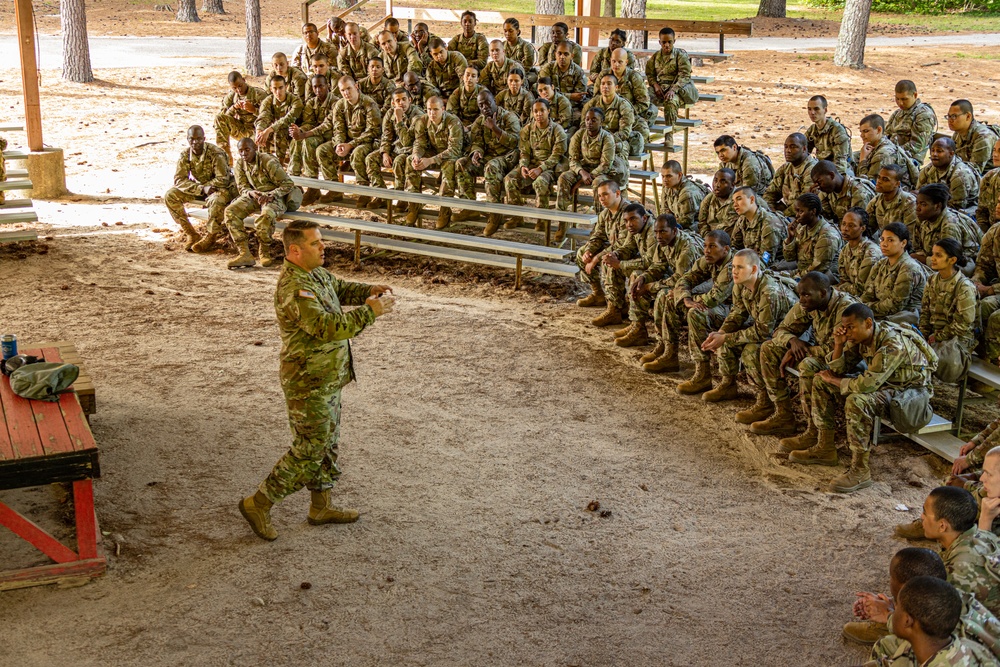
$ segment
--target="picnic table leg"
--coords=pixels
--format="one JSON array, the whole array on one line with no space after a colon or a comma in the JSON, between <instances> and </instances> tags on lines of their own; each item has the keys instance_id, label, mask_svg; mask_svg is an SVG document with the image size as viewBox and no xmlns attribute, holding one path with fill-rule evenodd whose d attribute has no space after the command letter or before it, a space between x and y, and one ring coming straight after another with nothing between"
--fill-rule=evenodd
<instances>
[{"instance_id":1,"label":"picnic table leg","mask_svg":"<svg viewBox=\"0 0 1000 667\"><path fill-rule=\"evenodd\" d=\"M355 231L354 252L354 256L355 266L360 268L361 260L361 233L360 229Z\"/></svg>"},{"instance_id":2,"label":"picnic table leg","mask_svg":"<svg viewBox=\"0 0 1000 667\"><path fill-rule=\"evenodd\" d=\"M78 560L77 554L54 538L34 523L22 516L4 503L0 501L0 525L4 526L29 543L57 563L67 563Z\"/></svg>"},{"instance_id":3,"label":"picnic table leg","mask_svg":"<svg viewBox=\"0 0 1000 667\"><path fill-rule=\"evenodd\" d=\"M80 559L98 558L97 545L97 526L94 502L92 479L73 481L73 491L75 510L75 516L77 536L77 547Z\"/></svg>"},{"instance_id":4,"label":"picnic table leg","mask_svg":"<svg viewBox=\"0 0 1000 667\"><path fill-rule=\"evenodd\" d=\"M522 258L519 254L516 258L516 265L515 284L514 289L519 290L521 286L522 264Z\"/></svg>"}]
</instances>

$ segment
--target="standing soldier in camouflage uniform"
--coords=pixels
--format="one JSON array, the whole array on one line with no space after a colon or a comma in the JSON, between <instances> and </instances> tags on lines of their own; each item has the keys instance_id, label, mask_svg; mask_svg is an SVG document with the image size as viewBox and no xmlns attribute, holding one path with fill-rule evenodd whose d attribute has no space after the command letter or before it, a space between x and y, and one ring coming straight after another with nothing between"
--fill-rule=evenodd
<instances>
[{"instance_id":1,"label":"standing soldier in camouflage uniform","mask_svg":"<svg viewBox=\"0 0 1000 667\"><path fill-rule=\"evenodd\" d=\"M900 80L895 87L895 102L898 108L889 118L886 128L886 133L894 143L901 147L906 153L916 160L918 164L922 164L927 154L929 144L938 124L937 118L932 108L918 99L916 86L911 80Z\"/></svg>"},{"instance_id":2,"label":"standing soldier in camouflage uniform","mask_svg":"<svg viewBox=\"0 0 1000 667\"><path fill-rule=\"evenodd\" d=\"M347 44L340 50L337 60L337 66L342 75L352 77L356 82L362 79L367 75L368 65L371 59L380 55L379 48L369 42L362 41L358 24L351 22L347 22L346 27Z\"/></svg>"},{"instance_id":3,"label":"standing soldier in camouflage uniform","mask_svg":"<svg viewBox=\"0 0 1000 667\"><path fill-rule=\"evenodd\" d=\"M732 195L734 211L740 216L736 227L735 244L740 248L749 248L755 250L760 258L761 266L765 268L780 261L782 240L788 233L784 218L771 211L765 206L758 206L757 195L751 187L743 186L736 189Z\"/></svg>"},{"instance_id":4,"label":"standing soldier in camouflage uniform","mask_svg":"<svg viewBox=\"0 0 1000 667\"><path fill-rule=\"evenodd\" d=\"M628 231L624 222L624 210L631 204L620 192L616 182L607 180L596 189L596 196L602 207L599 213L597 222L587 242L577 251L576 262L581 271L580 278L591 285L592 293L576 302L579 307L593 307L606 306L606 310L591 322L599 327L622 323L626 305L624 273L620 266L620 261L631 259L638 254L634 242L630 244ZM605 257L614 254L610 262L603 261ZM522 130L522 145L525 136Z\"/></svg>"},{"instance_id":5,"label":"standing soldier in camouflage uniform","mask_svg":"<svg viewBox=\"0 0 1000 667\"><path fill-rule=\"evenodd\" d=\"M790 218L794 215L793 205L801 194L811 192L812 188L811 169L818 161L808 153L808 141L805 135L797 132L786 136L783 147L786 162L777 169L773 178L763 193L763 198L771 209Z\"/></svg>"},{"instance_id":6,"label":"standing soldier in camouflage uniform","mask_svg":"<svg viewBox=\"0 0 1000 667\"><path fill-rule=\"evenodd\" d=\"M983 237L980 251L976 260L972 281L978 293L981 322L983 331L981 351L989 363L1000 366L1000 295L998 291L1000 287L1000 225L993 225Z\"/></svg>"},{"instance_id":7,"label":"standing soldier in camouflage uniform","mask_svg":"<svg viewBox=\"0 0 1000 667\"><path fill-rule=\"evenodd\" d=\"M447 106L447 111L460 119L466 133L479 115L479 108L478 103L479 93L487 89L478 83L479 73L475 67L469 66L464 71L461 88L455 90L448 99Z\"/></svg>"},{"instance_id":8,"label":"standing soldier in camouflage uniform","mask_svg":"<svg viewBox=\"0 0 1000 667\"><path fill-rule=\"evenodd\" d=\"M634 54L624 49L627 37L625 31L620 29L614 29L609 36L608 46L600 49L591 62L588 77L588 82L592 86L597 84L601 74L611 69L611 57L616 50L621 49L625 52L626 63L627 67L638 73L641 69L638 61Z\"/></svg>"},{"instance_id":9,"label":"standing soldier in camouflage uniform","mask_svg":"<svg viewBox=\"0 0 1000 667\"><path fill-rule=\"evenodd\" d=\"M604 113L604 127L615 139L617 154L627 168L629 156L643 153L644 141L640 133L634 130L636 114L631 104L617 93L617 77L609 72L601 76L599 84L600 95L590 100L584 105L583 113L592 108L601 108Z\"/></svg>"},{"instance_id":10,"label":"standing soldier in camouflage uniform","mask_svg":"<svg viewBox=\"0 0 1000 667\"><path fill-rule=\"evenodd\" d=\"M323 268L324 248L317 222L293 220L283 232L285 259L275 293L275 309L282 341L280 378L294 439L291 447L254 494L239 502L239 510L257 536L272 541L277 537L270 515L271 506L303 487L309 488L311 496L308 524L352 523L360 517L358 511L330 505L330 491L342 472L337 464L342 388L355 379L349 341L382 315L392 312L394 301L389 286L345 282L336 278ZM347 313L342 312L342 305L361 306Z\"/></svg>"},{"instance_id":11,"label":"standing soldier in camouflage uniform","mask_svg":"<svg viewBox=\"0 0 1000 667\"><path fill-rule=\"evenodd\" d=\"M806 135L809 145L809 150L818 160L832 161L843 175L849 173L852 154L851 147L851 137L847 130L839 121L827 117L828 104L825 97L818 95L810 98L807 105L807 111L812 124L806 131Z\"/></svg>"},{"instance_id":12,"label":"standing soldier in camouflage uniform","mask_svg":"<svg viewBox=\"0 0 1000 667\"><path fill-rule=\"evenodd\" d=\"M205 252L211 248L223 232L223 215L226 207L233 195L233 180L225 154L216 145L206 142L203 128L195 124L186 131L189 148L181 152L175 172L173 186L165 192L164 201L174 221L178 223L188 236L187 248L196 252ZM206 235L203 239L192 226L183 205L195 201L206 201L209 216Z\"/></svg>"},{"instance_id":13,"label":"standing soldier in camouflage uniform","mask_svg":"<svg viewBox=\"0 0 1000 667\"><path fill-rule=\"evenodd\" d=\"M484 34L476 32L476 27L478 22L475 13L467 10L462 13L460 20L463 32L450 40L447 46L449 51L456 51L462 54L469 65L481 70L486 67L489 54L489 43Z\"/></svg>"},{"instance_id":14,"label":"standing soldier in camouflage uniform","mask_svg":"<svg viewBox=\"0 0 1000 667\"><path fill-rule=\"evenodd\" d=\"M669 270L664 246L659 242L658 237L665 237L671 222L676 226L676 221L668 214L661 215L654 223L645 208L634 202L625 208L624 218L628 232L633 237L637 252L636 258L620 262L620 267L627 279L627 295L629 306L629 326L615 332L615 344L621 347L646 345L649 340L647 325L651 319L653 303L652 297L657 293L650 286L656 286Z\"/></svg>"},{"instance_id":15,"label":"standing soldier in camouflage uniform","mask_svg":"<svg viewBox=\"0 0 1000 667\"><path fill-rule=\"evenodd\" d=\"M583 105L588 96L586 74L582 68L571 59L570 48L567 42L562 42L556 48L554 61L542 66L539 72L539 78L549 78L555 91L565 95L572 105L572 125L578 128Z\"/></svg>"},{"instance_id":16,"label":"standing soldier in camouflage uniform","mask_svg":"<svg viewBox=\"0 0 1000 667\"><path fill-rule=\"evenodd\" d=\"M496 101L499 106L516 115L523 127L531 121L531 107L535 99L525 86L525 72L516 66L508 72L506 87L496 95Z\"/></svg>"},{"instance_id":17,"label":"standing soldier in camouflage uniform","mask_svg":"<svg viewBox=\"0 0 1000 667\"><path fill-rule=\"evenodd\" d=\"M468 64L464 56L458 51L449 51L442 39L435 37L430 40L429 45L431 60L425 67L427 81L441 92L444 99L448 99L454 91L461 87L463 76Z\"/></svg>"},{"instance_id":18,"label":"standing soldier in camouflage uniform","mask_svg":"<svg viewBox=\"0 0 1000 667\"><path fill-rule=\"evenodd\" d=\"M383 117L382 132L378 151L369 154L366 159L366 172L373 187L386 188L381 169L392 169L395 190L404 191L405 183L406 165L412 152L415 139L415 124L417 119L424 115L424 111L412 103L409 93L404 88L397 88L392 95L391 110ZM383 202L373 198L368 204L368 208L376 208L381 206Z\"/></svg>"},{"instance_id":19,"label":"standing soldier in camouflage uniform","mask_svg":"<svg viewBox=\"0 0 1000 667\"><path fill-rule=\"evenodd\" d=\"M427 113L417 119L414 125L414 147L406 169L406 191L411 192L421 192L423 171L434 166L440 170L440 181L439 196L450 197L454 194L456 160L462 156L464 145L464 134L461 121L458 117L444 110L444 100L436 96L427 102ZM412 226L417 224L422 205L410 202L405 223ZM450 225L451 208L441 207L435 229L442 229Z\"/></svg>"},{"instance_id":20,"label":"standing soldier in camouflage uniform","mask_svg":"<svg viewBox=\"0 0 1000 667\"><path fill-rule=\"evenodd\" d=\"M566 134L558 124L551 121L549 117L549 103L543 99L535 100L532 109L533 121L521 129L519 141L519 163L505 176L504 185L508 203L514 205L523 205L522 189L530 184L536 195L536 206L540 209L547 209L549 205L549 194L560 173L566 166L565 154L567 145ZM514 228L520 221L513 217L504 224L504 228ZM543 223L538 221L535 229L540 231L543 227Z\"/></svg>"},{"instance_id":21,"label":"standing soldier in camouflage uniform","mask_svg":"<svg viewBox=\"0 0 1000 667\"><path fill-rule=\"evenodd\" d=\"M734 138L728 135L723 135L716 139L713 145L714 149L720 160L720 168L728 168L733 170L736 176L735 186L746 186L752 188L756 194L762 195L773 178L773 170L770 163L763 154L743 146L738 145Z\"/></svg>"},{"instance_id":22,"label":"standing soldier in camouflage uniform","mask_svg":"<svg viewBox=\"0 0 1000 667\"><path fill-rule=\"evenodd\" d=\"M701 347L704 352L716 352L721 381L701 396L705 402L719 402L738 398L737 378L741 361L758 395L766 395L759 362L760 345L770 338L776 326L781 323L787 313L797 301L794 281L766 270L761 266L758 253L750 249L742 249L735 253L732 264L733 282L732 309L717 331L710 333Z\"/></svg>"},{"instance_id":23,"label":"standing soldier in camouflage uniform","mask_svg":"<svg viewBox=\"0 0 1000 667\"><path fill-rule=\"evenodd\" d=\"M663 210L673 215L682 228L691 231L698 231L698 216L703 201L710 192L709 188L701 183L686 176L680 163L675 160L667 160L660 171L663 183L662 194Z\"/></svg>"},{"instance_id":24,"label":"standing soldier in camouflage uniform","mask_svg":"<svg viewBox=\"0 0 1000 667\"><path fill-rule=\"evenodd\" d=\"M562 22L558 22L551 25L550 38L551 41L543 44L538 51L537 66L541 68L550 63L555 62L558 45L566 44L570 50L573 62L582 67L583 62L582 57L582 49L580 45L566 38L569 31L567 24Z\"/></svg>"},{"instance_id":25,"label":"standing soldier in camouflage uniform","mask_svg":"<svg viewBox=\"0 0 1000 667\"><path fill-rule=\"evenodd\" d=\"M925 284L925 274L920 264L909 256L906 250L910 239L909 232L903 223L893 222L881 231L880 247L884 257L873 266L866 288L859 299L870 307L878 319L886 319L899 324L916 325L919 320L919 312Z\"/></svg>"},{"instance_id":26,"label":"standing soldier in camouflage uniform","mask_svg":"<svg viewBox=\"0 0 1000 667\"><path fill-rule=\"evenodd\" d=\"M622 48L616 50L611 53L608 70L618 78L617 93L632 105L635 115L635 123L633 127L633 132L638 132L641 137L643 153L650 134L649 124L655 121L658 111L658 107L650 101L649 90L642 75L639 70L631 68L628 64L631 53Z\"/></svg>"},{"instance_id":27,"label":"standing soldier in camouflage uniform","mask_svg":"<svg viewBox=\"0 0 1000 667\"><path fill-rule=\"evenodd\" d=\"M544 99L550 104L550 119L559 125L566 133L569 138L577 131L579 123L574 121L574 112L572 104L565 95L555 90L549 77L545 76L539 76L537 82L538 99Z\"/></svg>"},{"instance_id":28,"label":"standing soldier in camouflage uniform","mask_svg":"<svg viewBox=\"0 0 1000 667\"><path fill-rule=\"evenodd\" d=\"M395 82L385 75L384 65L381 57L373 57L368 63L368 75L357 82L359 90L374 101L383 115L390 109L392 93L396 88Z\"/></svg>"},{"instance_id":29,"label":"standing soldier in camouflage uniform","mask_svg":"<svg viewBox=\"0 0 1000 667\"><path fill-rule=\"evenodd\" d=\"M575 133L570 141L569 154L569 169L558 176L557 209L569 212L574 191L580 186L591 187L595 190L606 180L611 179L616 181L620 187L625 187L624 168L622 160L616 156L615 141L611 134L602 127L603 113L600 107L588 109L584 116L584 128ZM556 239L557 243L562 240L565 233L565 222L560 222Z\"/></svg>"},{"instance_id":30,"label":"standing soldier in camouflage uniform","mask_svg":"<svg viewBox=\"0 0 1000 667\"><path fill-rule=\"evenodd\" d=\"M935 242L943 238L954 238L962 244L963 254L970 257L978 254L982 237L978 227L971 218L948 207L950 195L948 187L938 182L922 187L916 195L916 212L919 223L917 227L918 232L913 240L913 249L910 254L916 261L926 264ZM971 264L961 268L964 273L972 270Z\"/></svg>"},{"instance_id":31,"label":"standing soldier in camouflage uniform","mask_svg":"<svg viewBox=\"0 0 1000 667\"><path fill-rule=\"evenodd\" d=\"M951 194L949 207L975 217L980 191L980 177L975 169L964 162L955 154L956 146L950 138L943 137L934 141L930 148L930 163L920 170L916 189L932 183L941 183L949 187Z\"/></svg>"},{"instance_id":32,"label":"standing soldier in camouflage uniform","mask_svg":"<svg viewBox=\"0 0 1000 667\"><path fill-rule=\"evenodd\" d=\"M505 57L519 63L523 72L530 76L534 69L537 57L536 51L533 45L521 37L519 21L514 18L507 18L503 25Z\"/></svg>"},{"instance_id":33,"label":"standing soldier in camouflage uniform","mask_svg":"<svg viewBox=\"0 0 1000 667\"><path fill-rule=\"evenodd\" d=\"M733 207L732 194L735 188L736 175L734 171L724 167L716 172L713 179L711 192L705 196L699 209L697 231L704 238L708 232L717 229L722 229L731 237L735 235L739 217Z\"/></svg>"},{"instance_id":34,"label":"standing soldier in camouflage uniform","mask_svg":"<svg viewBox=\"0 0 1000 667\"><path fill-rule=\"evenodd\" d=\"M678 118L678 110L686 105L693 104L698 101L698 92L691 79L691 63L686 51L674 47L676 37L674 31L668 27L664 27L659 32L660 51L649 58L646 63L645 70L651 91L650 96L655 103L661 104L664 116L664 123L668 128L672 128ZM672 129L668 129L664 134L664 141L666 146L672 145Z\"/></svg>"},{"instance_id":35,"label":"standing soldier in camouflage uniform","mask_svg":"<svg viewBox=\"0 0 1000 667\"><path fill-rule=\"evenodd\" d=\"M268 83L270 86L270 79L275 76L282 76L285 80L289 88L290 92L296 95L301 99L305 99L308 83L308 79L304 71L298 67L291 66L286 55L280 52L276 52L272 57L271 62L271 71L268 76Z\"/></svg>"},{"instance_id":36,"label":"standing soldier in camouflage uniform","mask_svg":"<svg viewBox=\"0 0 1000 667\"><path fill-rule=\"evenodd\" d=\"M875 182L875 196L867 203L866 210L870 219L871 227L868 231L874 233L883 228L892 222L903 222L913 235L917 230L916 205L916 197L901 186L906 174L906 169L899 165L890 164L881 166Z\"/></svg>"},{"instance_id":37,"label":"standing soldier in camouflage uniform","mask_svg":"<svg viewBox=\"0 0 1000 667\"><path fill-rule=\"evenodd\" d=\"M840 173L834 163L826 160L821 160L813 168L811 174L814 183L819 191L820 198L823 203L824 216L839 225L844 213L850 208L855 207L865 208L874 196L874 190L869 181L851 176L845 176Z\"/></svg>"},{"instance_id":38,"label":"standing soldier in camouflage uniform","mask_svg":"<svg viewBox=\"0 0 1000 667\"><path fill-rule=\"evenodd\" d=\"M857 175L875 182L882 167L890 165L899 165L905 168L902 181L903 186L910 189L916 181L918 170L916 163L910 158L904 150L884 135L885 122L883 118L875 113L863 118L860 124L861 139L865 142L860 152Z\"/></svg>"},{"instance_id":39,"label":"standing soldier in camouflage uniform","mask_svg":"<svg viewBox=\"0 0 1000 667\"><path fill-rule=\"evenodd\" d=\"M493 96L488 90L482 89L478 96L479 114L469 131L467 155L456 162L455 176L460 197L470 200L476 200L475 181L478 176L484 176L487 201L497 203L502 202L504 178L517 162L521 124L516 115L498 107ZM500 214L489 214L484 236L490 236L497 231L502 221ZM478 214L473 211L464 209L452 217L455 222L470 220Z\"/></svg>"},{"instance_id":40,"label":"standing soldier in camouflage uniform","mask_svg":"<svg viewBox=\"0 0 1000 667\"><path fill-rule=\"evenodd\" d=\"M379 138L382 120L379 108L371 98L361 93L354 79L345 75L337 83L343 98L335 104L326 120L316 129L317 133L327 132L332 125L332 139L317 149L318 162L326 179L334 182L341 179L339 172L347 161L354 171L357 185L369 186L365 164L365 160ZM320 197L321 202L338 201L343 198L341 193L330 192L328 196ZM368 197L358 197L357 208L364 208L368 203Z\"/></svg>"},{"instance_id":41,"label":"standing soldier in camouflage uniform","mask_svg":"<svg viewBox=\"0 0 1000 667\"><path fill-rule=\"evenodd\" d=\"M332 127L316 131L330 115L333 105L337 100L331 92L326 77L322 75L314 75L309 82L314 94L305 105L301 124L292 124L288 130L292 140L291 175L296 177L300 173L309 178L319 178L319 167L317 152L318 147L332 138ZM305 193L302 203L303 207L317 202L320 195L319 190L310 187Z\"/></svg>"},{"instance_id":42,"label":"standing soldier in camouflage uniform","mask_svg":"<svg viewBox=\"0 0 1000 667\"><path fill-rule=\"evenodd\" d=\"M482 72L480 79L482 84L494 95L498 95L507 88L507 77L512 67L521 68L519 64L505 55L503 44L502 40L493 40L489 47L489 60Z\"/></svg>"},{"instance_id":43,"label":"standing soldier in camouflage uniform","mask_svg":"<svg viewBox=\"0 0 1000 667\"><path fill-rule=\"evenodd\" d=\"M965 99L960 99L952 103L949 109L949 113L945 116L949 127L954 133L952 138L956 146L956 155L961 158L964 162L982 174L992 166L1000 166L995 160L991 161L994 146L1000 139L1000 135L997 130L990 126L979 122L974 117L973 107L970 101Z\"/></svg>"},{"instance_id":44,"label":"standing soldier in camouflage uniform","mask_svg":"<svg viewBox=\"0 0 1000 667\"><path fill-rule=\"evenodd\" d=\"M214 127L216 134L216 145L224 151L230 164L233 162L229 143L231 138L240 139L254 136L254 125L259 108L269 94L262 89L250 86L239 72L233 71L227 76L231 90L222 101L222 110L215 116Z\"/></svg>"},{"instance_id":45,"label":"standing soldier in camouflage uniform","mask_svg":"<svg viewBox=\"0 0 1000 667\"><path fill-rule=\"evenodd\" d=\"M976 213L976 221L984 231L993 226L1000 218L1000 168L996 168L986 173L982 179L980 187L980 198ZM1000 167L1000 140L993 147L993 161Z\"/></svg>"},{"instance_id":46,"label":"standing soldier in camouflage uniform","mask_svg":"<svg viewBox=\"0 0 1000 667\"><path fill-rule=\"evenodd\" d=\"M931 268L935 271L928 279L924 289L919 320L920 331L939 355L942 345L954 339L965 354L971 355L976 344L975 329L977 318L977 291L971 281L957 268L966 262L956 239L940 239L934 246L933 253L929 259Z\"/></svg>"},{"instance_id":47,"label":"standing soldier in camouflage uniform","mask_svg":"<svg viewBox=\"0 0 1000 667\"><path fill-rule=\"evenodd\" d=\"M794 200L795 219L788 227L782 246L783 259L785 263L792 263L795 267L792 271L793 277L800 278L810 271L825 273L836 279L838 273L838 259L843 243L840 233L822 215L822 205L818 196L810 192L806 192Z\"/></svg>"},{"instance_id":48,"label":"standing soldier in camouflage uniform","mask_svg":"<svg viewBox=\"0 0 1000 667\"><path fill-rule=\"evenodd\" d=\"M308 68L314 55L321 52L328 57L330 63L337 63L339 47L335 44L321 40L315 23L307 23L302 26L303 43L298 46L293 54L292 65L303 69Z\"/></svg>"},{"instance_id":49,"label":"standing soldier in camouflage uniform","mask_svg":"<svg viewBox=\"0 0 1000 667\"><path fill-rule=\"evenodd\" d=\"M255 122L256 131L255 142L260 150L271 153L283 164L287 164L290 138L289 129L292 124L298 122L303 112L303 102L299 97L290 91L284 78L275 74L271 79L270 85L271 93L262 103Z\"/></svg>"},{"instance_id":50,"label":"standing soldier in camouflage uniform","mask_svg":"<svg viewBox=\"0 0 1000 667\"><path fill-rule=\"evenodd\" d=\"M417 74L411 71L403 75L403 88L407 90L411 98L411 103L426 112L426 102L433 97L441 97L441 93L435 88L424 80Z\"/></svg>"},{"instance_id":51,"label":"standing soldier in camouflage uniform","mask_svg":"<svg viewBox=\"0 0 1000 667\"><path fill-rule=\"evenodd\" d=\"M402 84L403 76L408 72L413 72L418 75L422 75L424 70L423 63L411 45L406 42L397 42L390 31L385 30L378 34L379 47L382 52L382 57L385 69L385 75L398 86Z\"/></svg>"},{"instance_id":52,"label":"standing soldier in camouflage uniform","mask_svg":"<svg viewBox=\"0 0 1000 667\"><path fill-rule=\"evenodd\" d=\"M867 286L872 267L882 256L879 246L865 235L868 224L868 213L860 208L852 208L845 213L840 224L841 237L845 241L838 258L839 290L859 298Z\"/></svg>"},{"instance_id":53,"label":"standing soldier in camouflage uniform","mask_svg":"<svg viewBox=\"0 0 1000 667\"><path fill-rule=\"evenodd\" d=\"M257 261L249 250L247 234L243 219L257 212L255 230L259 246L259 258L262 266L269 267L276 261L270 250L275 222L287 209L287 198L296 186L287 175L276 158L263 152L258 152L253 141L248 138L240 141L237 145L240 157L235 164L235 180L239 195L225 208L225 221L240 255L226 264L230 268L253 267Z\"/></svg>"}]
</instances>

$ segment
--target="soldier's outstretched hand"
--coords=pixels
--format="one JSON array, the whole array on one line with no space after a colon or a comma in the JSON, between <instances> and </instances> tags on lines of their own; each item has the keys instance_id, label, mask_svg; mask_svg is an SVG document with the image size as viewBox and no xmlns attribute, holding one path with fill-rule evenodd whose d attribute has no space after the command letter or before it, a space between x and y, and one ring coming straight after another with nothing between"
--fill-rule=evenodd
<instances>
[{"instance_id":1,"label":"soldier's outstretched hand","mask_svg":"<svg viewBox=\"0 0 1000 667\"><path fill-rule=\"evenodd\" d=\"M370 296L378 297L387 292L392 293L393 291L391 287L386 285L372 285L370 292Z\"/></svg>"},{"instance_id":2,"label":"soldier's outstretched hand","mask_svg":"<svg viewBox=\"0 0 1000 667\"><path fill-rule=\"evenodd\" d=\"M374 313L376 318L388 313L393 310L395 303L395 297L391 296L380 296L382 297L371 296L366 300L365 304L371 307Z\"/></svg>"}]
</instances>

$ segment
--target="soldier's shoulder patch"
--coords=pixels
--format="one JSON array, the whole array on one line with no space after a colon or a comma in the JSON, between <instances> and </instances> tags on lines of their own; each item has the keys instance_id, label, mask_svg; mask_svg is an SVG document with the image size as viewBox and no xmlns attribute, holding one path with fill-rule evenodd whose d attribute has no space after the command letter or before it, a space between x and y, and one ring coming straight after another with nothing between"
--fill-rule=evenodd
<instances>
[{"instance_id":1,"label":"soldier's shoulder patch","mask_svg":"<svg viewBox=\"0 0 1000 667\"><path fill-rule=\"evenodd\" d=\"M311 291L303 289L299 289L296 295L301 298L316 299L316 295Z\"/></svg>"}]
</instances>

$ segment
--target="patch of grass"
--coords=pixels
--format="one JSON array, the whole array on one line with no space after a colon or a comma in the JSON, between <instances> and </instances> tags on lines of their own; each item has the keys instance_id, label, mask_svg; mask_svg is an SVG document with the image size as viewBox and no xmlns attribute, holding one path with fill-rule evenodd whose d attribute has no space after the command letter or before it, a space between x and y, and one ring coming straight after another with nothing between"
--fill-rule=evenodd
<instances>
[{"instance_id":1,"label":"patch of grass","mask_svg":"<svg viewBox=\"0 0 1000 667\"><path fill-rule=\"evenodd\" d=\"M1000 60L1000 55L985 53L972 53L956 52L952 56L959 59L969 59L992 60Z\"/></svg>"},{"instance_id":2,"label":"patch of grass","mask_svg":"<svg viewBox=\"0 0 1000 667\"><path fill-rule=\"evenodd\" d=\"M815 54L808 56L808 60L813 61L828 61L832 60L832 55L828 54Z\"/></svg>"}]
</instances>

